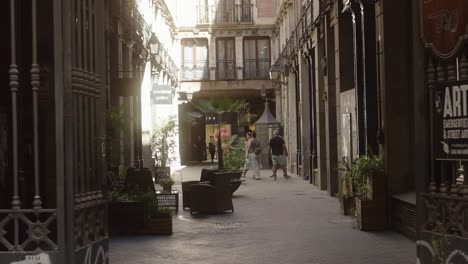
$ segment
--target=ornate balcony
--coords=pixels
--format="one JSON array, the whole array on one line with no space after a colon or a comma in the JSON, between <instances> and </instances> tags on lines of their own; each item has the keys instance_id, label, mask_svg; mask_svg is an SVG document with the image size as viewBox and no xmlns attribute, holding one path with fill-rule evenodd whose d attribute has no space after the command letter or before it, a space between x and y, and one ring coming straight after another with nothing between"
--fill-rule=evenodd
<instances>
[{"instance_id":1,"label":"ornate balcony","mask_svg":"<svg viewBox=\"0 0 468 264\"><path fill-rule=\"evenodd\" d=\"M269 79L270 59L244 59L244 79Z\"/></svg>"},{"instance_id":2,"label":"ornate balcony","mask_svg":"<svg viewBox=\"0 0 468 264\"><path fill-rule=\"evenodd\" d=\"M209 79L208 62L207 60L201 60L195 61L189 60L185 60L183 61L182 70L182 74L181 79L184 81L198 81L207 80Z\"/></svg>"},{"instance_id":3,"label":"ornate balcony","mask_svg":"<svg viewBox=\"0 0 468 264\"><path fill-rule=\"evenodd\" d=\"M218 60L217 63L217 80L231 80L236 79L237 73L236 75L236 71L235 60Z\"/></svg>"},{"instance_id":4,"label":"ornate balcony","mask_svg":"<svg viewBox=\"0 0 468 264\"><path fill-rule=\"evenodd\" d=\"M197 6L197 24L203 24L226 23L253 23L253 4L235 4L231 6L225 6L222 8L218 7L217 9L215 5Z\"/></svg>"}]
</instances>

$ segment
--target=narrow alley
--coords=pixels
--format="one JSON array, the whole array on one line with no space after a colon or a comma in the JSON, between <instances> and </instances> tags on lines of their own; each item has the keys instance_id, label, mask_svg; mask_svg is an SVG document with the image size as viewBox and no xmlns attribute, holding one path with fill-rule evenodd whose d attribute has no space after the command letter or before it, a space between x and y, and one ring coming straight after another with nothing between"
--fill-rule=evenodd
<instances>
[{"instance_id":1,"label":"narrow alley","mask_svg":"<svg viewBox=\"0 0 468 264\"><path fill-rule=\"evenodd\" d=\"M110 242L110 262L116 264L152 264L156 263L173 264L258 264L266 263L297 264L303 263L312 264L407 264L414 263L415 255L415 243L397 233L391 231L379 232L363 232L357 229L352 217L339 215L339 201L311 185L305 184L297 175L288 180L284 179L279 172L277 182L268 177L272 173L268 170L262 170L262 180L247 179L234 194L233 199L235 212L212 215L192 215L187 211L181 211L173 220L173 236L145 236L112 238ZM183 181L195 180L199 178L202 165L182 168ZM180 183L173 186L180 190Z\"/></svg>"}]
</instances>

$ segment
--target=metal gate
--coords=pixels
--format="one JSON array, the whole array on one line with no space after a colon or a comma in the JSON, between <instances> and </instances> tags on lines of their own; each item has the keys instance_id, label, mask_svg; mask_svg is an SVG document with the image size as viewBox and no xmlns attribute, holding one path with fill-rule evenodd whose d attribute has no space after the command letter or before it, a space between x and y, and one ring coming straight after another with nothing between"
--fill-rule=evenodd
<instances>
[{"instance_id":1,"label":"metal gate","mask_svg":"<svg viewBox=\"0 0 468 264\"><path fill-rule=\"evenodd\" d=\"M2 135L8 141L0 140L3 166L3 182L7 187L0 186L0 191L6 190L11 203L0 203L0 263L44 263L72 264L77 263L108 263L107 207L102 190L104 165L104 114L105 110L104 89L102 78L104 71L104 1L90 0L10 0L0 4L10 23L1 29L9 29L10 42L8 48L10 57L7 82L2 82L2 87L9 86L9 91L0 92L1 96L8 99L8 107L0 108Z\"/></svg>"}]
</instances>

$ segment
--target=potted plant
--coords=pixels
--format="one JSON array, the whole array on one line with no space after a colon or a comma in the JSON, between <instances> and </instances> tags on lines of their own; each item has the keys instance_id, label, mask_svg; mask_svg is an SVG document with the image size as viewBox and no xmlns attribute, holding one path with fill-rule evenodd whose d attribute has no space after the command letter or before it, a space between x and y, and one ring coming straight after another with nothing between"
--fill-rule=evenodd
<instances>
[{"instance_id":1,"label":"potted plant","mask_svg":"<svg viewBox=\"0 0 468 264\"><path fill-rule=\"evenodd\" d=\"M159 180L159 183L162 187L164 191L171 191L172 187L173 184L175 183L173 179L169 177L170 178L163 178Z\"/></svg>"},{"instance_id":2,"label":"potted plant","mask_svg":"<svg viewBox=\"0 0 468 264\"><path fill-rule=\"evenodd\" d=\"M175 138L177 134L177 124L175 116L170 116L168 120L161 122L160 125L156 127L155 132L152 136L151 141L151 146L152 152L154 156L155 162L155 170L156 182L163 178L170 178L170 163L175 160L175 151L176 145Z\"/></svg>"},{"instance_id":3,"label":"potted plant","mask_svg":"<svg viewBox=\"0 0 468 264\"><path fill-rule=\"evenodd\" d=\"M383 156L379 155L370 154L366 156L360 156L354 160L351 169L351 173L354 185L356 189L355 192L357 196L356 199L356 215L358 224L361 230L381 230L386 228L386 197Z\"/></svg>"},{"instance_id":4,"label":"potted plant","mask_svg":"<svg viewBox=\"0 0 468 264\"><path fill-rule=\"evenodd\" d=\"M340 202L341 211L343 215L355 215L355 198L353 185L352 172L352 164L348 161L347 157L343 157L342 161L340 163L338 168L341 172L338 179L338 191L337 196Z\"/></svg>"}]
</instances>

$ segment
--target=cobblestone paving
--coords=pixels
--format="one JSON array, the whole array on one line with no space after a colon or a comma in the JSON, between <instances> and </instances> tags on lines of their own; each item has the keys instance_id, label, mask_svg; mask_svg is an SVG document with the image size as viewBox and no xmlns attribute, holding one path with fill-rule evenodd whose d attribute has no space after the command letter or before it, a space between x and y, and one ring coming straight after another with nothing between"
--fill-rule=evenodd
<instances>
[{"instance_id":1,"label":"cobblestone paving","mask_svg":"<svg viewBox=\"0 0 468 264\"><path fill-rule=\"evenodd\" d=\"M270 171L262 170L262 180L256 181L249 178L235 193L233 199L235 212L213 215L190 216L189 211L181 211L174 218L174 234L170 236L145 236L112 238L110 245L110 264L242 264L365 264L415 264L415 244L399 234L391 231L374 233L359 231L352 218L339 215L339 202L296 176L288 180L279 176L277 183L269 178ZM201 165L182 169L183 181L199 179ZM175 186L180 189L180 185Z\"/></svg>"}]
</instances>

